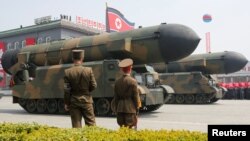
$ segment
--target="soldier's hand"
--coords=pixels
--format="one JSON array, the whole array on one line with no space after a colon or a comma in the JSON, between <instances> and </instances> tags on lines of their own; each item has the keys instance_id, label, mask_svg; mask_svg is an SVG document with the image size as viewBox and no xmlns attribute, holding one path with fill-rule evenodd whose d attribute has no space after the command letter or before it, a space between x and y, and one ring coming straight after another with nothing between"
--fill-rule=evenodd
<instances>
[{"instance_id":1,"label":"soldier's hand","mask_svg":"<svg viewBox=\"0 0 250 141\"><path fill-rule=\"evenodd\" d=\"M65 111L69 111L69 108L67 104L65 104L64 107Z\"/></svg>"}]
</instances>

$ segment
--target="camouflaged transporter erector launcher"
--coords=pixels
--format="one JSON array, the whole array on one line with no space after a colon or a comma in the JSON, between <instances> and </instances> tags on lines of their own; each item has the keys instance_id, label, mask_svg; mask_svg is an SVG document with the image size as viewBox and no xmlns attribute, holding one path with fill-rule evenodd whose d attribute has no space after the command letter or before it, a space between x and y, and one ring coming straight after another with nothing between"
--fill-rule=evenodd
<instances>
[{"instance_id":1,"label":"camouflaged transporter erector launcher","mask_svg":"<svg viewBox=\"0 0 250 141\"><path fill-rule=\"evenodd\" d=\"M110 102L113 96L113 91L114 81L120 76L117 59L121 59L129 57L134 60L134 65L133 69L135 78L140 81L139 86L141 92L142 106L142 111L152 111L164 104L167 97L167 92L173 92L171 88L167 86L158 84L157 78L157 73L148 68L145 64L151 63L166 62L173 61L190 55L196 48L200 40L196 33L191 29L183 25L175 24L161 24L161 25L136 29L130 31L114 33L110 33L58 41L52 42L48 44L40 44L31 46L17 50L9 50L2 55L2 65L5 71L14 77L15 84L12 88L13 92L14 103L19 103L26 111L33 113L64 113L63 104L63 74L64 70L72 65L72 60L71 51L74 49L81 49L85 50L84 65L91 67L97 80L98 88L92 93L94 101L96 115L108 115L111 113Z\"/></svg>"},{"instance_id":2,"label":"camouflaged transporter erector launcher","mask_svg":"<svg viewBox=\"0 0 250 141\"><path fill-rule=\"evenodd\" d=\"M205 54L201 54L191 55L185 58L178 61L171 62L167 65L163 65L155 66L156 72L161 72L160 77L163 84L171 86L174 89L175 93L167 103L171 103L184 104L182 103L190 104L197 103L201 104L208 103L213 103L217 101L223 97L225 93L226 89L219 86L218 81L214 74L225 74L232 73L238 71L244 67L248 61L245 56L239 53L231 51L224 51L226 52L209 53ZM166 71L168 73L162 73Z\"/></svg>"}]
</instances>

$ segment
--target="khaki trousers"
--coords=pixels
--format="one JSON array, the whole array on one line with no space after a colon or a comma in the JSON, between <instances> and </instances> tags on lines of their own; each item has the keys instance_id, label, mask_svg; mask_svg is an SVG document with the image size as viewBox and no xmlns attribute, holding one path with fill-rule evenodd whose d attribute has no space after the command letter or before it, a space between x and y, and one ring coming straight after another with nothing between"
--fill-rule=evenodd
<instances>
[{"instance_id":1,"label":"khaki trousers","mask_svg":"<svg viewBox=\"0 0 250 141\"><path fill-rule=\"evenodd\" d=\"M136 125L137 119L136 114L134 113L117 113L117 122L120 127L124 126L127 127L131 128Z\"/></svg>"},{"instance_id":2,"label":"khaki trousers","mask_svg":"<svg viewBox=\"0 0 250 141\"><path fill-rule=\"evenodd\" d=\"M93 126L96 125L94 112L93 105L89 103L85 104L84 103L82 107L73 106L75 107L70 107L70 112L72 124L73 129L74 128L81 128L82 126L82 119L83 117L85 121L85 125L89 126Z\"/></svg>"}]
</instances>

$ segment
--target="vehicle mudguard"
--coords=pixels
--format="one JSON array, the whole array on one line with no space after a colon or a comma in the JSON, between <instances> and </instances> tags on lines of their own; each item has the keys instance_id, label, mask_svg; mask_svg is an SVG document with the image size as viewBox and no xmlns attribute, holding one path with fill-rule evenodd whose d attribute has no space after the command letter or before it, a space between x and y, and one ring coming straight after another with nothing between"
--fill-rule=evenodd
<instances>
[{"instance_id":1,"label":"vehicle mudguard","mask_svg":"<svg viewBox=\"0 0 250 141\"><path fill-rule=\"evenodd\" d=\"M165 103L171 99L173 93L175 93L174 89L171 87L167 85L160 85L161 89L162 87L164 91L164 103Z\"/></svg>"}]
</instances>

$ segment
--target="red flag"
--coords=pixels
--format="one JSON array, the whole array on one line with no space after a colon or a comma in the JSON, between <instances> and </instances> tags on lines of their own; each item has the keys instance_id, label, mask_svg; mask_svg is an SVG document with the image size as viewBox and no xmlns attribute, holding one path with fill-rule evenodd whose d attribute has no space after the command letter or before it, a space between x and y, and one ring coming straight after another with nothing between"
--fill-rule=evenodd
<instances>
[{"instance_id":1,"label":"red flag","mask_svg":"<svg viewBox=\"0 0 250 141\"><path fill-rule=\"evenodd\" d=\"M113 8L107 7L106 14L106 24L107 32L120 32L134 29L134 25L136 24L130 22L124 17L122 13L117 10Z\"/></svg>"}]
</instances>

